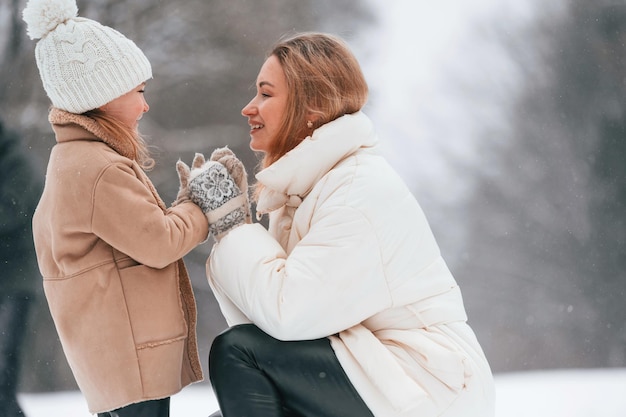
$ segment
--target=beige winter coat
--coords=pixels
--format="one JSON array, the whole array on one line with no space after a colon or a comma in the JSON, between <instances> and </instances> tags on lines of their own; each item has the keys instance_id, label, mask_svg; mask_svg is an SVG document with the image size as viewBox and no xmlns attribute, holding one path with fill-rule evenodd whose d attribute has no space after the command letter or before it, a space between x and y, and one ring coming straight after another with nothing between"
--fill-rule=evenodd
<instances>
[{"instance_id":1,"label":"beige winter coat","mask_svg":"<svg viewBox=\"0 0 626 417\"><path fill-rule=\"evenodd\" d=\"M196 307L191 285L182 257L207 237L208 227L206 217L196 205L187 202L167 210L148 178L135 161L133 149L104 134L94 122L85 117L53 109L49 116L58 141L51 151L44 191L33 218L33 232L39 266L44 279L44 290L67 360L92 413L107 411L140 401L167 397L178 392L185 386L203 378L198 354L196 334Z\"/></svg>"},{"instance_id":2,"label":"beige winter coat","mask_svg":"<svg viewBox=\"0 0 626 417\"><path fill-rule=\"evenodd\" d=\"M494 412L494 390L491 372L480 346L468 325L460 290L445 263L420 207L403 182L376 151L376 136L368 118L361 112L344 116L318 129L288 154L257 175L257 179L266 187L260 197L256 211L270 213L269 232L258 224L241 226L233 230L214 246L207 265L209 280L229 325L252 321L273 337L283 340L304 340L329 336L338 359L358 392L376 417L492 417Z\"/></svg>"}]
</instances>

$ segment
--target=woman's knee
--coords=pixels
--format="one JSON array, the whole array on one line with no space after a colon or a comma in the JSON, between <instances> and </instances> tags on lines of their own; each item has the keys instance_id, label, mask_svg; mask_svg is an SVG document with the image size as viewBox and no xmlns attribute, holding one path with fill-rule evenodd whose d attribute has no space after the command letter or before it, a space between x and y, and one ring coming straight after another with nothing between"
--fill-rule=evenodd
<instances>
[{"instance_id":1,"label":"woman's knee","mask_svg":"<svg viewBox=\"0 0 626 417\"><path fill-rule=\"evenodd\" d=\"M233 362L247 362L252 354L253 347L259 345L260 339L267 337L259 328L252 324L243 324L229 328L217 336L212 343L209 354L209 373L212 377L216 370Z\"/></svg>"},{"instance_id":2,"label":"woman's knee","mask_svg":"<svg viewBox=\"0 0 626 417\"><path fill-rule=\"evenodd\" d=\"M253 324L243 324L232 327L218 335L213 341L209 355L209 377L214 388L230 384L234 378L257 368L257 364L255 347L266 345L259 339L265 337L269 337Z\"/></svg>"},{"instance_id":3,"label":"woman's knee","mask_svg":"<svg viewBox=\"0 0 626 417\"><path fill-rule=\"evenodd\" d=\"M262 332L254 324L240 324L232 327L219 334L214 340L211 346L209 357L216 356L222 356L229 353L235 347L242 347L249 346L252 341L258 339L258 335Z\"/></svg>"}]
</instances>

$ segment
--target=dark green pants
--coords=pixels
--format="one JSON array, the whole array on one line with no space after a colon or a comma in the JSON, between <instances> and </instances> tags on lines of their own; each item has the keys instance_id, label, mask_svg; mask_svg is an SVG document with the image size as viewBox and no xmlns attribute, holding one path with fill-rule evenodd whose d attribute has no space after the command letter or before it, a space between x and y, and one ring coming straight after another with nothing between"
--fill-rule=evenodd
<instances>
[{"instance_id":1,"label":"dark green pants","mask_svg":"<svg viewBox=\"0 0 626 417\"><path fill-rule=\"evenodd\" d=\"M373 417L371 412L358 394L342 368L327 338L307 341L280 341L271 337L253 325L239 325L229 329L217 337L212 344L209 359L209 373L212 386L217 398L223 417Z\"/></svg>"}]
</instances>

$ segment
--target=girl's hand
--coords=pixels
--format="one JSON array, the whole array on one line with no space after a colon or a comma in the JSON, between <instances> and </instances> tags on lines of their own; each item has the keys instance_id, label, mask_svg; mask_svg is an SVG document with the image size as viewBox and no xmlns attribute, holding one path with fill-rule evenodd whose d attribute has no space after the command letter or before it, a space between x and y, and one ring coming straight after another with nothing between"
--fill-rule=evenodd
<instances>
[{"instance_id":1,"label":"girl's hand","mask_svg":"<svg viewBox=\"0 0 626 417\"><path fill-rule=\"evenodd\" d=\"M177 161L176 166L180 184L178 193L176 199L172 204L172 208L173 207L184 202L190 201L190 195L188 187L189 178L190 174L190 168L183 161L179 160ZM205 162L204 155L200 153L196 153L192 163L192 169L196 169L201 167Z\"/></svg>"}]
</instances>

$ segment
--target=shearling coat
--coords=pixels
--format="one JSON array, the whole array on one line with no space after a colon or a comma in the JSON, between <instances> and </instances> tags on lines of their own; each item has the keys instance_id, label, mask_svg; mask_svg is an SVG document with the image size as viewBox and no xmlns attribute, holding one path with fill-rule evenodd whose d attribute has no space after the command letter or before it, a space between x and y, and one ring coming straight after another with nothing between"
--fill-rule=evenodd
<instances>
[{"instance_id":1,"label":"shearling coat","mask_svg":"<svg viewBox=\"0 0 626 417\"><path fill-rule=\"evenodd\" d=\"M92 413L108 411L136 402L167 397L180 391L184 386L203 379L196 341L196 307L191 285L182 257L207 238L208 228L206 217L195 204L185 203L167 209L148 178L135 160L133 149L115 138L109 137L89 118L53 108L48 116L58 140L51 152L43 194L33 217L33 232L39 267L43 277L45 295L68 362Z\"/></svg>"},{"instance_id":2,"label":"shearling coat","mask_svg":"<svg viewBox=\"0 0 626 417\"><path fill-rule=\"evenodd\" d=\"M257 212L270 214L269 231L258 224L244 225L234 229L213 247L207 266L209 281L230 326L251 321L272 336L282 340L302 340L329 337L338 358L354 386L377 417L488 417L494 415L494 389L491 371L479 344L467 322L460 290L441 256L424 214L406 186L376 150L377 140L370 120L359 112L338 119L319 128L294 149L256 176L265 187L258 201Z\"/></svg>"}]
</instances>

